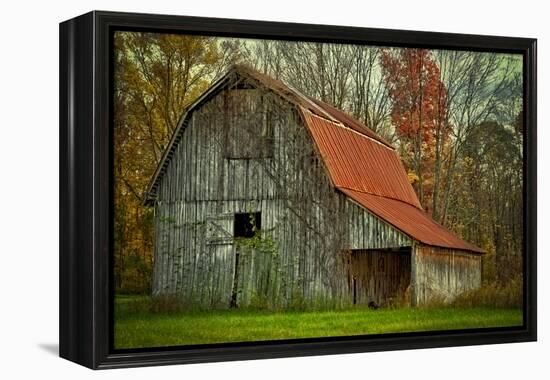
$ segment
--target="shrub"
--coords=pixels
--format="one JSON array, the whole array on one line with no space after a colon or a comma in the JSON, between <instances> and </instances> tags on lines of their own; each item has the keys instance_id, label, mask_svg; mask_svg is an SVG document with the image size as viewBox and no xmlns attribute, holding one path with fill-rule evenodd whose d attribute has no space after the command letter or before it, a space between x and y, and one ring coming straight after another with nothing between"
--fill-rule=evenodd
<instances>
[{"instance_id":1,"label":"shrub","mask_svg":"<svg viewBox=\"0 0 550 380\"><path fill-rule=\"evenodd\" d=\"M149 297L138 296L130 295L123 295L119 294L116 296L115 307L115 313L117 316L130 315L145 313L149 313L151 306L151 302Z\"/></svg>"},{"instance_id":2,"label":"shrub","mask_svg":"<svg viewBox=\"0 0 550 380\"><path fill-rule=\"evenodd\" d=\"M507 282L499 282L487 283L483 285L478 289L466 292L458 296L452 303L453 306L464 307L482 306L508 308L522 308L523 304L523 280L521 275L517 275Z\"/></svg>"},{"instance_id":3,"label":"shrub","mask_svg":"<svg viewBox=\"0 0 550 380\"><path fill-rule=\"evenodd\" d=\"M151 287L152 261L134 252L133 252L127 256L123 269L119 267L118 271L119 283L117 289L117 293L130 294L149 294Z\"/></svg>"}]
</instances>

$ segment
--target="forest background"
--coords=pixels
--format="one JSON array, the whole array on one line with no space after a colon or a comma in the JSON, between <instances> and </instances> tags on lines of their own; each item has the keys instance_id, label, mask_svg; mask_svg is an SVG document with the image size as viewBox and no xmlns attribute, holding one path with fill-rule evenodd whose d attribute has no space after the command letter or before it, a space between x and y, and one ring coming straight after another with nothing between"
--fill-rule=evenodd
<instances>
[{"instance_id":1,"label":"forest background","mask_svg":"<svg viewBox=\"0 0 550 380\"><path fill-rule=\"evenodd\" d=\"M522 56L479 52L375 47L371 46L240 39L126 32L117 32L115 36L115 74L114 117L115 159L114 177L115 289L118 294L149 294L153 259L153 209L142 205L145 189L181 116L187 107L234 64L244 64L283 81L309 96L319 99L345 111L390 142L398 149L412 184L424 209L437 221L464 238L488 251L483 259L482 278L485 285L501 287L512 283L521 288L523 219L523 113Z\"/></svg>"}]
</instances>

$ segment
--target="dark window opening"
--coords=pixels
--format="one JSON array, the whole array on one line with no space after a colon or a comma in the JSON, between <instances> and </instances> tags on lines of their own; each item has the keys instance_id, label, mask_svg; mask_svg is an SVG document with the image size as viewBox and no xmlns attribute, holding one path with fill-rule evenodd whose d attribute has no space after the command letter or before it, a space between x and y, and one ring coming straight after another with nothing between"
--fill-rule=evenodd
<instances>
[{"instance_id":1,"label":"dark window opening","mask_svg":"<svg viewBox=\"0 0 550 380\"><path fill-rule=\"evenodd\" d=\"M255 212L253 213L236 213L234 220L234 237L238 237L249 238L254 236L256 231L261 229L261 212Z\"/></svg>"}]
</instances>

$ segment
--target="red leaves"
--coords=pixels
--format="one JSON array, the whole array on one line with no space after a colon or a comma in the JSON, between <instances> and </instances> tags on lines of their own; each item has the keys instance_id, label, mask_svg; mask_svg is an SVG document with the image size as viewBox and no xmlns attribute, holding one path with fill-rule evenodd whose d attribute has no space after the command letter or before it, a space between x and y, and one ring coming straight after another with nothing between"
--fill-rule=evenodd
<instances>
[{"instance_id":1,"label":"red leaves","mask_svg":"<svg viewBox=\"0 0 550 380\"><path fill-rule=\"evenodd\" d=\"M439 68L433 59L430 51L423 49L401 49L396 53L385 49L382 53L382 62L383 72L389 87L389 94L393 104L392 113L392 121L396 127L399 134L409 138L415 137L419 132L426 143L430 141L436 128L446 119L446 90L441 80Z\"/></svg>"},{"instance_id":2,"label":"red leaves","mask_svg":"<svg viewBox=\"0 0 550 380\"><path fill-rule=\"evenodd\" d=\"M430 196L433 183L433 171L436 146L442 147L448 136L447 111L447 91L441 79L440 70L429 50L408 48L396 50L384 49L381 58L383 74L388 86L388 90L392 103L391 119L403 148L409 157L404 157L406 165L412 170L419 182L415 187L420 200L424 205L428 204L424 195Z\"/></svg>"}]
</instances>

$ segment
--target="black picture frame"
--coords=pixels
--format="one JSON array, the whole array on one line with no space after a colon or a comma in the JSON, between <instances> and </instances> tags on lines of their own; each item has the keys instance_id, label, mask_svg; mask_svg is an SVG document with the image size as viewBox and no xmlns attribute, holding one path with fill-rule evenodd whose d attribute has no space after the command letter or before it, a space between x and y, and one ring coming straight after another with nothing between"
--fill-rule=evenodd
<instances>
[{"instance_id":1,"label":"black picture frame","mask_svg":"<svg viewBox=\"0 0 550 380\"><path fill-rule=\"evenodd\" d=\"M284 357L469 345L535 341L537 325L536 278L536 111L536 39L378 29L210 18L93 11L60 24L60 258L60 356L93 369ZM393 334L264 342L118 351L113 351L112 242L112 113L113 33L117 30L147 31L241 37L334 42L365 43L376 45L454 49L516 53L523 54L524 70L524 244L524 324L520 327Z\"/></svg>"}]
</instances>

